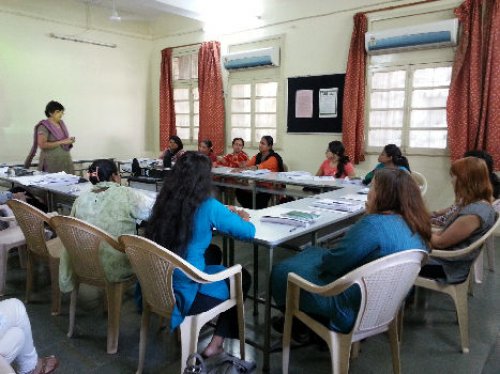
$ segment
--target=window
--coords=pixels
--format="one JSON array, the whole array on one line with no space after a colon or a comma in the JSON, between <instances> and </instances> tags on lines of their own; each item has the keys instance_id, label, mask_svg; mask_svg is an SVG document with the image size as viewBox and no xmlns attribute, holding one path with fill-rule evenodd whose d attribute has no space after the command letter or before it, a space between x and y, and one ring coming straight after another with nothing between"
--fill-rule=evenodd
<instances>
[{"instance_id":1,"label":"window","mask_svg":"<svg viewBox=\"0 0 500 374\"><path fill-rule=\"evenodd\" d=\"M177 135L187 143L197 143L199 124L199 104L198 81L198 49L174 51L172 59L173 85Z\"/></svg>"},{"instance_id":2,"label":"window","mask_svg":"<svg viewBox=\"0 0 500 374\"><path fill-rule=\"evenodd\" d=\"M451 63L431 64L411 64L389 67L372 67L369 72L369 89L368 102L369 108L367 122L367 150L377 151L386 144L393 143L401 147L404 152L410 154L424 153L441 154L445 152L447 148L446 104L451 77Z\"/></svg>"},{"instance_id":3,"label":"window","mask_svg":"<svg viewBox=\"0 0 500 374\"><path fill-rule=\"evenodd\" d=\"M253 81L248 83L238 82L230 82L230 107L231 139L235 137L242 137L245 141L254 146L257 146L262 136L267 135L271 135L276 143L277 135L277 109L278 81Z\"/></svg>"}]
</instances>

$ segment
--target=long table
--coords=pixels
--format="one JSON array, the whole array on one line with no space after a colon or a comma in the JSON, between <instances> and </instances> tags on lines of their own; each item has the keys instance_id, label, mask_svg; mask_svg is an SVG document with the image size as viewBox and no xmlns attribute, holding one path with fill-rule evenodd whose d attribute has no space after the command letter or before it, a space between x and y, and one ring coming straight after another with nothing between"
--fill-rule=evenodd
<instances>
[{"instance_id":1,"label":"long table","mask_svg":"<svg viewBox=\"0 0 500 374\"><path fill-rule=\"evenodd\" d=\"M348 196L361 196L359 192L365 192L363 186L348 184L341 184L337 181L332 181L323 185L335 190L259 210L249 210L250 220L256 227L256 234L253 240L254 246L254 315L258 310L258 279L260 275L264 276L265 282L263 302L265 306L264 341L263 345L253 344L258 348L262 349L264 356L263 368L266 372L269 368L271 348L271 327L270 323L271 311L271 288L270 277L273 264L274 249L284 245L291 240L310 235L311 243L315 244L318 233L325 230L332 234L337 234L343 232L363 214L362 210L351 213L319 209L311 206L316 199L327 198L342 199ZM287 225L265 222L260 220L264 215L278 216L290 210L311 210L320 211L320 216L317 220L305 227L292 227ZM72 201L83 192L88 191L91 187L90 182L71 185L50 185L33 187L46 192L49 205L53 208L57 199L62 198ZM248 180L282 183L282 179L274 173L270 175L253 176ZM6 182L16 184L22 184L22 177L9 177L0 175L0 182ZM259 253L264 254L264 268L259 268ZM291 184L302 186L309 181L291 180ZM155 194L155 192L143 190L147 194ZM241 178L238 173L234 177Z\"/></svg>"}]
</instances>

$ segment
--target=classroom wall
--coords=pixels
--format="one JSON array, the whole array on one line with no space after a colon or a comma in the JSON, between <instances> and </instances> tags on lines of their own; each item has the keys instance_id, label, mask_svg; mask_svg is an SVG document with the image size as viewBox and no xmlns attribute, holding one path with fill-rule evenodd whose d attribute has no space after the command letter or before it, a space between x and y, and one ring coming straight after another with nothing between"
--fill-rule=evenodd
<instances>
[{"instance_id":1,"label":"classroom wall","mask_svg":"<svg viewBox=\"0 0 500 374\"><path fill-rule=\"evenodd\" d=\"M223 53L227 51L227 47L232 44L242 43L270 36L283 35L284 41L281 64L284 84L287 77L341 73L345 73L349 46L353 24L353 15L360 10L359 7L350 11L344 11L317 17L304 17L304 19L279 23L275 25L244 32L221 35L217 38L221 43ZM315 172L324 158L324 152L329 141L341 140L341 134L324 134L312 135L286 134L286 104L284 100L283 111L279 125L279 138L275 148L282 155L290 170L304 170ZM451 203L453 194L448 176L449 158L436 156L409 156L411 168L424 174L428 179L429 187L426 197L430 209L436 209ZM152 82L153 97L158 94L157 82L159 78L160 54L161 49L171 46L181 45L213 39L213 36L205 35L200 31L156 40L153 45L151 78ZM366 161L357 166L360 176L372 169L377 161L377 155L367 155ZM157 123L157 100L153 99L153 108L154 122ZM247 149L248 154L255 154L257 149ZM155 143L158 144L158 137L155 133ZM286 13L286 8L280 10Z\"/></svg>"},{"instance_id":2,"label":"classroom wall","mask_svg":"<svg viewBox=\"0 0 500 374\"><path fill-rule=\"evenodd\" d=\"M24 160L32 144L34 125L44 117L45 106L50 99L60 101L66 108L64 119L72 136L77 137L72 153L73 159L91 159L99 157L126 157L146 154L152 144L150 122L150 80L149 67L152 42L150 36L138 34L134 27L128 35L111 30L85 31L85 10L80 3L67 2L69 9L64 7L65 3L59 1L56 8L54 1L37 0L22 2L27 7L14 11L4 2L0 7L0 162L15 162ZM83 38L117 44L117 48L109 48L48 38L50 32L61 34L76 34ZM45 1L45 7L35 8ZM94 18L95 25L98 14Z\"/></svg>"}]
</instances>

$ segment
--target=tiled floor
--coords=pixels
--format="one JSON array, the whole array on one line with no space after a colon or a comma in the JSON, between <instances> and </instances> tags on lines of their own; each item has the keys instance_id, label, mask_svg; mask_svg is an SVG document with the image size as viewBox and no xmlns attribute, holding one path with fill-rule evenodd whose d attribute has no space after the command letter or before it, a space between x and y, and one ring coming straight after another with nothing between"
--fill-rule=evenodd
<instances>
[{"instance_id":1,"label":"tiled floor","mask_svg":"<svg viewBox=\"0 0 500 374\"><path fill-rule=\"evenodd\" d=\"M474 296L469 300L471 351L468 355L460 353L459 334L452 302L446 296L425 292L421 293L423 301L406 310L401 355L403 373L424 373L487 374L500 373L500 240L497 240L497 263L499 267L495 273L486 271L483 284L474 286ZM64 297L62 315L54 317L50 316L48 273L41 270L38 282L39 288L34 301L27 306L31 321L35 343L41 355L56 354L62 362L57 373L134 373L137 367L140 316L136 313L131 290L124 297L118 354L106 355L106 317L102 310L102 294L89 287L83 287L79 296L75 336L71 339L67 338L69 296ZM179 344L175 336L158 329L158 319L153 319L150 331L146 358L145 373L179 373L180 363ZM392 373L392 367L388 339L383 335L366 340L361 345L360 357L351 362L351 373ZM292 349L290 373L330 373L329 353L315 345ZM25 271L19 268L17 256L9 258L8 285L8 297L24 298ZM248 336L254 336L256 326L262 325L263 313L254 318L251 312L251 302L247 301L246 323ZM252 258L250 246L244 245L236 249L236 259L249 269ZM248 357L258 363L257 372L261 372L262 353L247 345ZM271 355L271 373L281 373L281 353ZM226 350L238 354L237 344L228 344ZM200 349L212 333L208 330L203 333L204 338L200 343ZM288 251L276 250L277 258L290 255ZM279 345L279 334L272 334Z\"/></svg>"}]
</instances>

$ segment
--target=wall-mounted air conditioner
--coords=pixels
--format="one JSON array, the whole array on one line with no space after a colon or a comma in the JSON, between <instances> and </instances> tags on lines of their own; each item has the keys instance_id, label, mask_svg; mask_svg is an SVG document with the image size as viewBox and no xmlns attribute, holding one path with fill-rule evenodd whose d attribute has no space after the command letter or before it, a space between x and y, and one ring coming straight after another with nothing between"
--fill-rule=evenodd
<instances>
[{"instance_id":1,"label":"wall-mounted air conditioner","mask_svg":"<svg viewBox=\"0 0 500 374\"><path fill-rule=\"evenodd\" d=\"M395 52L405 50L428 48L433 48L457 45L458 23L458 18L413 26L409 27L389 29L375 32L369 32L365 33L365 48L368 54L382 54Z\"/></svg>"},{"instance_id":2,"label":"wall-mounted air conditioner","mask_svg":"<svg viewBox=\"0 0 500 374\"><path fill-rule=\"evenodd\" d=\"M222 57L224 67L228 70L252 68L258 67L279 66L280 60L280 52L279 47L267 47L269 48L264 48L240 52L231 53Z\"/></svg>"}]
</instances>

